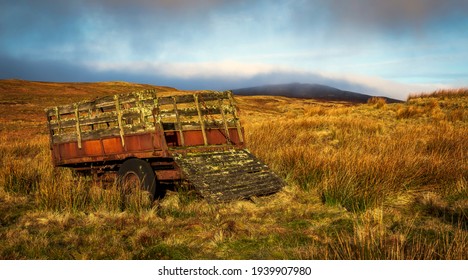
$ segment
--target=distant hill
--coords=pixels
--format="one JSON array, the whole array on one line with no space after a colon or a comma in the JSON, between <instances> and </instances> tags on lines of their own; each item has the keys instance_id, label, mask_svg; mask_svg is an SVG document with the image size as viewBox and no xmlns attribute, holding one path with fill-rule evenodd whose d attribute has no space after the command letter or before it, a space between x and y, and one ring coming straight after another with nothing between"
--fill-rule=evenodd
<instances>
[{"instance_id":1,"label":"distant hill","mask_svg":"<svg viewBox=\"0 0 468 280\"><path fill-rule=\"evenodd\" d=\"M76 95L94 95L98 96L122 93L147 89L155 89L159 91L174 91L177 89L169 87L132 83L120 81L96 82L54 82L32 81L13 79L6 79L4 80L0 80L0 94L17 93L26 93L30 95L65 95L69 96Z\"/></svg>"},{"instance_id":2,"label":"distant hill","mask_svg":"<svg viewBox=\"0 0 468 280\"><path fill-rule=\"evenodd\" d=\"M369 98L373 97L373 96L355 92L341 90L336 88L318 84L289 83L291 84L268 85L255 87L236 89L232 90L234 94L250 96L251 95L262 95L279 96L301 98L306 98L330 101L344 101L356 103L366 103ZM393 103L402 102L402 101L386 97L381 97L386 99L388 103Z\"/></svg>"}]
</instances>

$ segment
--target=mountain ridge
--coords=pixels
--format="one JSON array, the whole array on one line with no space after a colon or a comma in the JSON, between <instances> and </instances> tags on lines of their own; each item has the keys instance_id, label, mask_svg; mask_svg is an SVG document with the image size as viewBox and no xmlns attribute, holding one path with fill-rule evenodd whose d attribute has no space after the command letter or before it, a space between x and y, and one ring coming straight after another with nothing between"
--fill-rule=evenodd
<instances>
[{"instance_id":1,"label":"mountain ridge","mask_svg":"<svg viewBox=\"0 0 468 280\"><path fill-rule=\"evenodd\" d=\"M262 95L279 96L299 98L315 99L329 101L345 101L355 103L366 103L371 97L378 97L386 99L387 103L398 103L403 101L383 96L376 96L355 92L342 90L329 86L319 84L299 83L288 83L284 84L267 85L243 88L233 89L232 92L237 95L242 95L246 96L255 95Z\"/></svg>"}]
</instances>

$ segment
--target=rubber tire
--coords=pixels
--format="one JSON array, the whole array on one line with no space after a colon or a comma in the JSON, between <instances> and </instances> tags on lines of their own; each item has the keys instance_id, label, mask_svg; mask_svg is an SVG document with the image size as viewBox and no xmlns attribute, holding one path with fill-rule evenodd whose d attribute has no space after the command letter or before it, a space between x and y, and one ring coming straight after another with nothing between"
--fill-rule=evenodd
<instances>
[{"instance_id":1,"label":"rubber tire","mask_svg":"<svg viewBox=\"0 0 468 280\"><path fill-rule=\"evenodd\" d=\"M129 173L136 174L141 183L142 190L148 191L151 197L151 201L155 201L155 198L159 198L156 191L158 186L155 174L149 163L143 160L137 158L133 158L125 161L120 167L118 171L118 181L120 185L124 177Z\"/></svg>"}]
</instances>

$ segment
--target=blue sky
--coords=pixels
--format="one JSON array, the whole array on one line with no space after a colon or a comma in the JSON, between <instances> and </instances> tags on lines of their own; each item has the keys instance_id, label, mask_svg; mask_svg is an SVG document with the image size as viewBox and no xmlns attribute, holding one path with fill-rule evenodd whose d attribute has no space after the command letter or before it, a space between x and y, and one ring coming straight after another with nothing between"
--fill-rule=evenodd
<instances>
[{"instance_id":1,"label":"blue sky","mask_svg":"<svg viewBox=\"0 0 468 280\"><path fill-rule=\"evenodd\" d=\"M374 95L384 95L403 99L410 93L446 88L468 86L468 1L462 0L443 1L435 0L291 0L287 1L201 0L197 1L171 0L61 0L0 0L0 79L13 78L52 81L96 81L119 80L171 86L182 89L229 89L266 84L296 82L324 84L346 90L353 90Z\"/></svg>"}]
</instances>

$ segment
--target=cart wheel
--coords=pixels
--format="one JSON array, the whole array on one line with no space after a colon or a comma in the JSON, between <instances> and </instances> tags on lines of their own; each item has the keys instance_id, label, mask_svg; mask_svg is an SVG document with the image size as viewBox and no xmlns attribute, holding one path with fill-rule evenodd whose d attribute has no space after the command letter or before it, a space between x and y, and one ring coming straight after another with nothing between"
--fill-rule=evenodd
<instances>
[{"instance_id":1,"label":"cart wheel","mask_svg":"<svg viewBox=\"0 0 468 280\"><path fill-rule=\"evenodd\" d=\"M120 167L118 171L118 185L121 187L124 194L128 194L140 189L147 192L152 202L157 197L158 199L156 190L157 188L157 182L155 178L155 174L149 163L140 159L134 158L125 161Z\"/></svg>"}]
</instances>

